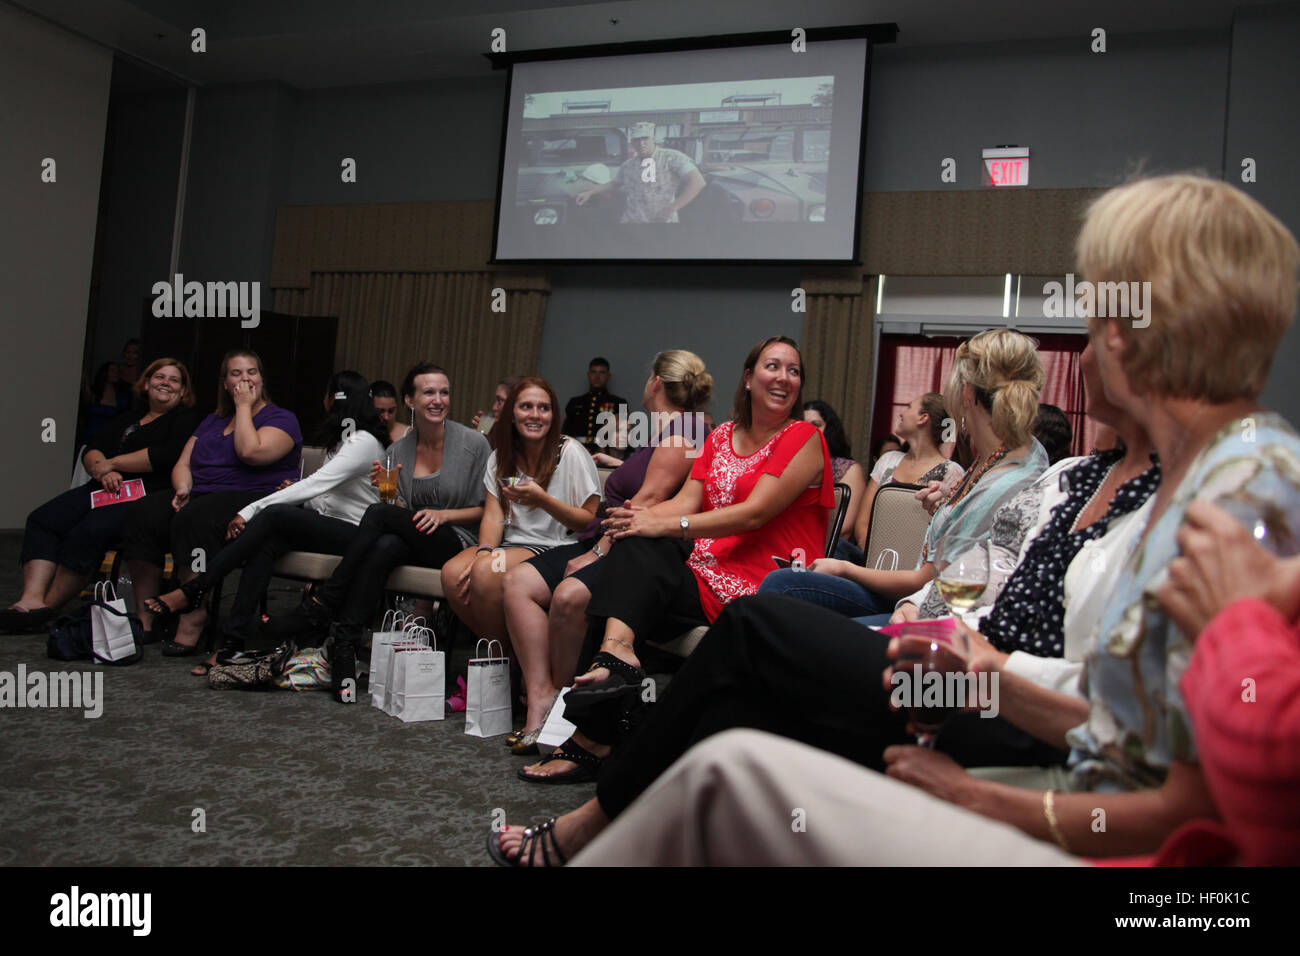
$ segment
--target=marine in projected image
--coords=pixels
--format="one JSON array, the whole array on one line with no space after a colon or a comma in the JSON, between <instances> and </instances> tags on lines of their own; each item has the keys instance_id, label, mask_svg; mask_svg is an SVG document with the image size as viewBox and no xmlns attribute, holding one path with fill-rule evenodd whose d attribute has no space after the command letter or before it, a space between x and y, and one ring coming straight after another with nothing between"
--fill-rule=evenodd
<instances>
[{"instance_id":1,"label":"marine in projected image","mask_svg":"<svg viewBox=\"0 0 1300 956\"><path fill-rule=\"evenodd\" d=\"M529 93L524 95L523 150L516 182L516 209L521 223L539 228L577 227L598 223L680 223L823 222L826 217L826 187L831 136L833 77L823 76L569 92Z\"/></svg>"}]
</instances>

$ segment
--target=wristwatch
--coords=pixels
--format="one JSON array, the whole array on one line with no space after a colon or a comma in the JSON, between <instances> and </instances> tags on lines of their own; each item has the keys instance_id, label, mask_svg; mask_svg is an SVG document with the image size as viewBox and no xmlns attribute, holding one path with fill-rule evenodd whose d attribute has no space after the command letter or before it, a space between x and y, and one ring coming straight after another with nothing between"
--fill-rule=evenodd
<instances>
[{"instance_id":1,"label":"wristwatch","mask_svg":"<svg viewBox=\"0 0 1300 956\"><path fill-rule=\"evenodd\" d=\"M684 539L688 538L688 534L690 526L689 518L683 515L680 519L680 525L682 532L682 538Z\"/></svg>"}]
</instances>

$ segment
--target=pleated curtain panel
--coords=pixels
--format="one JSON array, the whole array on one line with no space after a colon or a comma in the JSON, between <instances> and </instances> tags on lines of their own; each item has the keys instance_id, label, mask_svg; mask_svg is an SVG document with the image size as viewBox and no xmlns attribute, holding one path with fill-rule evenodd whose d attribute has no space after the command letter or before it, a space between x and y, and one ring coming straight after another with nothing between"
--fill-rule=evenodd
<instances>
[{"instance_id":1,"label":"pleated curtain panel","mask_svg":"<svg viewBox=\"0 0 1300 956\"><path fill-rule=\"evenodd\" d=\"M291 314L339 317L335 365L398 383L414 362L427 359L447 367L453 386L453 419L466 422L489 401L497 380L508 375L535 374L550 285L543 266L515 268L488 265L494 219L491 200L330 206L286 206L278 210L272 272L275 310ZM810 268L805 272L806 310L802 350L812 391L835 407L853 430L850 439L859 456L867 455L876 275L1062 275L1073 270L1073 243L1086 206L1101 190L989 190L865 194L860 267ZM505 312L492 311L493 298L505 303Z\"/></svg>"}]
</instances>

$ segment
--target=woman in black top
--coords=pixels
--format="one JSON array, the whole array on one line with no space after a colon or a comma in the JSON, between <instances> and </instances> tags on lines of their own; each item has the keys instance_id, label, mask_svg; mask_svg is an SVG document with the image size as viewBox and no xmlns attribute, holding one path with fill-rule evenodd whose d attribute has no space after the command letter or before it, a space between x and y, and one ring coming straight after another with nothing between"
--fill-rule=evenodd
<instances>
[{"instance_id":1,"label":"woman in black top","mask_svg":"<svg viewBox=\"0 0 1300 956\"><path fill-rule=\"evenodd\" d=\"M105 424L86 449L82 460L93 479L54 498L28 515L22 550L23 594L12 606L0 612L0 630L16 633L35 632L51 619L59 607L85 586L143 498L92 507L92 495L100 490L118 494L125 483L140 478L146 495L170 493L170 474L199 419L191 410L194 402L189 373L181 362L164 357L151 363L137 380L135 390L145 403L143 410L127 411Z\"/></svg>"}]
</instances>

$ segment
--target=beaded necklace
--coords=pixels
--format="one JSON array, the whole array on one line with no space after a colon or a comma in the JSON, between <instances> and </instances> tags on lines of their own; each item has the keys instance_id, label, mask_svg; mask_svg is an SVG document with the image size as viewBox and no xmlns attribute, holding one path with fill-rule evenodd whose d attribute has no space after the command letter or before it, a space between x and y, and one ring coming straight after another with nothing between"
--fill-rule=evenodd
<instances>
[{"instance_id":1,"label":"beaded necklace","mask_svg":"<svg viewBox=\"0 0 1300 956\"><path fill-rule=\"evenodd\" d=\"M946 499L946 503L955 506L980 479L985 473L1008 454L1009 450L1004 442L977 468L965 474L952 494Z\"/></svg>"}]
</instances>

